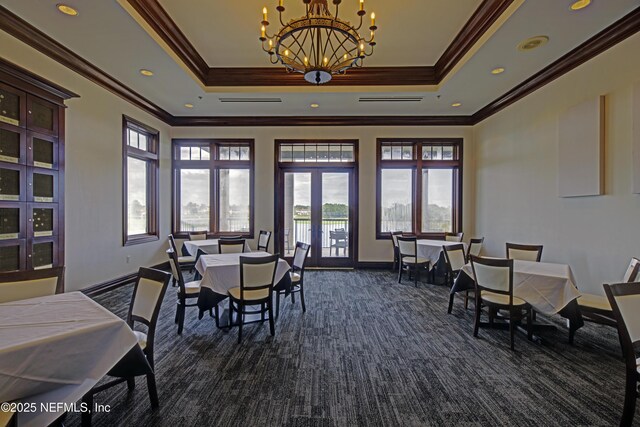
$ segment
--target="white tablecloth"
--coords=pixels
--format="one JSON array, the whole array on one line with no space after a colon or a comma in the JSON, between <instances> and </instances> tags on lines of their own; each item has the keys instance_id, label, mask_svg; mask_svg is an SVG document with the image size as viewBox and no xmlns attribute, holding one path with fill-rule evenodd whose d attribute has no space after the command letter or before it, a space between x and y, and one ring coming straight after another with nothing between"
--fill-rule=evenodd
<instances>
[{"instance_id":1,"label":"white tablecloth","mask_svg":"<svg viewBox=\"0 0 640 427\"><path fill-rule=\"evenodd\" d=\"M514 296L521 298L533 306L537 311L548 315L557 314L572 301L581 295L576 286L574 277L570 266L563 264L537 262L514 260ZM472 265L467 264L461 270L473 279Z\"/></svg>"},{"instance_id":2,"label":"white tablecloth","mask_svg":"<svg viewBox=\"0 0 640 427\"><path fill-rule=\"evenodd\" d=\"M437 263L440 257L442 250L443 245L448 246L460 244L464 244L463 245L465 249L465 255L467 252L467 244L463 242L454 242L438 240L417 240L417 247L418 257L428 259L430 262L430 267L433 268Z\"/></svg>"},{"instance_id":3,"label":"white tablecloth","mask_svg":"<svg viewBox=\"0 0 640 427\"><path fill-rule=\"evenodd\" d=\"M240 275L239 260L240 256L255 257L263 257L271 254L263 251L257 251L255 252L246 253L207 255L201 256L196 264L196 269L202 276L201 286L209 288L219 294L226 295L229 289L240 286ZM290 269L289 264L283 259L279 259L276 271L275 280L274 284L279 282Z\"/></svg>"},{"instance_id":4,"label":"white tablecloth","mask_svg":"<svg viewBox=\"0 0 640 427\"><path fill-rule=\"evenodd\" d=\"M125 322L80 292L73 292L0 304L0 402L13 401L36 403L39 410L40 403L65 402L70 404L79 400L88 391L137 343L136 337ZM53 422L60 414L39 412L33 413L19 413L18 418L19 426L42 426Z\"/></svg>"},{"instance_id":5,"label":"white tablecloth","mask_svg":"<svg viewBox=\"0 0 640 427\"><path fill-rule=\"evenodd\" d=\"M218 239L209 239L205 240L188 240L184 241L185 248L191 256L196 256L198 249L202 249L205 253L210 254L218 254ZM251 250L247 242L245 242L245 252L250 252Z\"/></svg>"}]
</instances>

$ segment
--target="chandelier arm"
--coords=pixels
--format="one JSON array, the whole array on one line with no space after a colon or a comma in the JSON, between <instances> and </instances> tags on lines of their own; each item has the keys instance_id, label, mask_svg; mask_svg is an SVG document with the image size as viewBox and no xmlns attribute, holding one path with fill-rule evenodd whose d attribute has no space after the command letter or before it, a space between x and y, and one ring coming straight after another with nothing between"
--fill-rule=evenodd
<instances>
[{"instance_id":1,"label":"chandelier arm","mask_svg":"<svg viewBox=\"0 0 640 427\"><path fill-rule=\"evenodd\" d=\"M339 44L337 48L333 48L333 43L331 43L331 46L333 50L333 58L336 58L335 59L331 65L332 68L336 65L345 60L342 56L337 53L341 50L340 49L346 50L345 51L347 55L347 60L349 57L349 52L345 46L344 48L345 43L350 40L348 36L345 35L343 41ZM340 41L335 33L334 32L334 37L336 38L338 42Z\"/></svg>"},{"instance_id":2,"label":"chandelier arm","mask_svg":"<svg viewBox=\"0 0 640 427\"><path fill-rule=\"evenodd\" d=\"M305 31L305 35L303 40L302 41L302 45L298 39L298 35L296 33L292 33L291 36L299 47L302 52L305 56L309 56L308 55L304 48L304 43L305 43L309 33L308 31Z\"/></svg>"},{"instance_id":3,"label":"chandelier arm","mask_svg":"<svg viewBox=\"0 0 640 427\"><path fill-rule=\"evenodd\" d=\"M283 11L280 11L279 14L279 20L282 27L285 27L286 25L283 21L282 16L283 18Z\"/></svg>"},{"instance_id":4,"label":"chandelier arm","mask_svg":"<svg viewBox=\"0 0 640 427\"><path fill-rule=\"evenodd\" d=\"M338 19L339 9L339 5L337 2L335 5L335 19Z\"/></svg>"},{"instance_id":5,"label":"chandelier arm","mask_svg":"<svg viewBox=\"0 0 640 427\"><path fill-rule=\"evenodd\" d=\"M322 57L326 58L327 56L327 49L330 43L331 39L331 35L335 32L333 28L329 29L330 28L325 28L326 36L326 40L324 44L323 53ZM331 48L333 49L333 47L331 44ZM335 55L335 50L334 53Z\"/></svg>"},{"instance_id":6,"label":"chandelier arm","mask_svg":"<svg viewBox=\"0 0 640 427\"><path fill-rule=\"evenodd\" d=\"M360 15L360 23L358 27L356 28L354 28L357 33L362 27L363 23L363 19L364 15Z\"/></svg>"}]
</instances>

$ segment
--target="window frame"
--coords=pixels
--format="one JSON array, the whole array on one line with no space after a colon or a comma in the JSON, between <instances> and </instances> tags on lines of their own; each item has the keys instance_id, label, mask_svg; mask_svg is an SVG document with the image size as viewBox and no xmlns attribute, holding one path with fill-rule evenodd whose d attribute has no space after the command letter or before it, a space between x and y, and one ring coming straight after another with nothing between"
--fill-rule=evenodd
<instances>
[{"instance_id":1,"label":"window frame","mask_svg":"<svg viewBox=\"0 0 640 427\"><path fill-rule=\"evenodd\" d=\"M250 239L254 238L255 206L255 139L176 138L172 140L171 148L172 178L171 184L172 204L172 234L179 238L188 238L189 231L179 231L181 198L180 189L180 171L184 169L203 169L209 171L209 208L209 226L207 237L240 236ZM219 210L219 185L220 181L219 172L223 169L242 169L249 170L250 189L249 194L249 232L244 233L237 231L223 232L219 231L219 221L220 217ZM249 147L249 160L218 160L220 146L234 146ZM210 160L180 160L180 148L184 146L198 146L210 148Z\"/></svg>"},{"instance_id":2,"label":"window frame","mask_svg":"<svg viewBox=\"0 0 640 427\"><path fill-rule=\"evenodd\" d=\"M412 173L412 227L411 234L419 238L438 239L444 239L446 232L422 232L422 171L429 169L449 169L458 170L453 175L453 191L452 205L453 215L451 232L458 233L462 231L463 203L463 138L378 138L376 145L376 240L391 239L391 232L381 232L382 208L382 169L410 169ZM453 160L422 160L423 144L442 145L453 145L457 151L458 158ZM395 144L409 145L409 143L413 145L413 160L382 160L382 145Z\"/></svg>"},{"instance_id":3,"label":"window frame","mask_svg":"<svg viewBox=\"0 0 640 427\"><path fill-rule=\"evenodd\" d=\"M159 240L159 180L160 158L159 152L160 146L160 132L130 117L123 115L122 126L123 143L122 148L123 165L122 172L123 190L122 194L123 208L123 246L135 245ZM146 162L147 168L146 192L147 196L147 233L135 235L128 235L128 161L129 157ZM128 133L129 129L146 135L148 147L147 151L128 145Z\"/></svg>"}]
</instances>

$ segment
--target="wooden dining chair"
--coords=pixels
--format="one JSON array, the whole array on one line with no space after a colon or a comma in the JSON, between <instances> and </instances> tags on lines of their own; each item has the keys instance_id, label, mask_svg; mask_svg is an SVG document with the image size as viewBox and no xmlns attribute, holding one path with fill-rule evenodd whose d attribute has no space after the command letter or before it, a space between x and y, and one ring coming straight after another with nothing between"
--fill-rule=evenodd
<instances>
[{"instance_id":1,"label":"wooden dining chair","mask_svg":"<svg viewBox=\"0 0 640 427\"><path fill-rule=\"evenodd\" d=\"M510 348L514 351L514 341L516 322L520 322L526 315L527 319L528 337L531 341L533 335L532 326L533 322L531 306L525 301L513 295L513 259L500 259L471 256L471 264L473 271L475 283L475 300L476 307L473 337L478 337L482 308L487 305L489 313L489 325L493 326L494 318L499 310L507 311L509 315Z\"/></svg>"},{"instance_id":2,"label":"wooden dining chair","mask_svg":"<svg viewBox=\"0 0 640 427\"><path fill-rule=\"evenodd\" d=\"M275 329L273 311L273 301L272 296L275 278L276 270L279 259L278 254L264 257L240 257L240 286L228 290L229 299L229 326L238 326L238 343L240 343L242 338L242 330L244 322L244 316L247 314L260 314L262 323L265 319L265 314L268 313L268 317L271 335L275 336ZM260 308L256 310L247 310L247 306L259 306ZM233 323L233 313L237 313L237 323Z\"/></svg>"},{"instance_id":3,"label":"wooden dining chair","mask_svg":"<svg viewBox=\"0 0 640 427\"><path fill-rule=\"evenodd\" d=\"M454 242L462 242L464 234L465 233L459 232L461 233L451 233L447 232L449 233L445 233L445 241Z\"/></svg>"},{"instance_id":4,"label":"wooden dining chair","mask_svg":"<svg viewBox=\"0 0 640 427\"><path fill-rule=\"evenodd\" d=\"M180 264L181 268L186 269L193 271L195 265L196 257L191 255L182 255L178 257ZM168 234L169 249L173 250L177 255L178 253L177 246L173 234ZM176 284L174 281L174 287ZM183 247L184 249L184 244Z\"/></svg>"},{"instance_id":5,"label":"wooden dining chair","mask_svg":"<svg viewBox=\"0 0 640 427\"><path fill-rule=\"evenodd\" d=\"M604 285L605 292L613 311L624 356L626 367L626 380L624 406L620 426L627 427L632 425L635 413L636 402L639 396L638 389L640 382L640 356L636 350L640 345L640 283L624 283L608 285Z\"/></svg>"},{"instance_id":6,"label":"wooden dining chair","mask_svg":"<svg viewBox=\"0 0 640 427\"><path fill-rule=\"evenodd\" d=\"M258 252L259 251L268 251L268 248L270 240L272 234L271 231L269 231L261 230L259 236L257 247Z\"/></svg>"},{"instance_id":7,"label":"wooden dining chair","mask_svg":"<svg viewBox=\"0 0 640 427\"><path fill-rule=\"evenodd\" d=\"M398 279L398 283L401 283L403 272L405 270L409 273L409 277L411 280L411 273L413 273L415 286L417 287L419 276L421 270L427 270L428 272L430 262L428 259L417 257L417 237L407 237L397 236L400 263L399 266Z\"/></svg>"},{"instance_id":8,"label":"wooden dining chair","mask_svg":"<svg viewBox=\"0 0 640 427\"><path fill-rule=\"evenodd\" d=\"M208 235L208 231L204 230L205 231L195 231L189 232L188 237L190 241L197 241L206 240Z\"/></svg>"},{"instance_id":9,"label":"wooden dining chair","mask_svg":"<svg viewBox=\"0 0 640 427\"><path fill-rule=\"evenodd\" d=\"M300 299L303 312L306 312L306 308L304 296L304 268L311 245L301 242L297 242L294 252L291 271L289 272L291 279L291 288L290 290L292 303L295 303L295 294L300 293ZM280 297L282 294L286 294L286 289L276 289L276 305L275 316L277 319L279 315Z\"/></svg>"},{"instance_id":10,"label":"wooden dining chair","mask_svg":"<svg viewBox=\"0 0 640 427\"><path fill-rule=\"evenodd\" d=\"M219 239L218 242L219 253L222 254L241 253L245 253L245 246L246 242L245 239Z\"/></svg>"},{"instance_id":11,"label":"wooden dining chair","mask_svg":"<svg viewBox=\"0 0 640 427\"><path fill-rule=\"evenodd\" d=\"M197 280L185 282L179 262L178 255L170 248L167 252L174 282L178 284L176 309L175 322L178 326L178 335L182 334L184 323L186 307L197 307L197 300L200 294L201 281ZM215 316L216 326L219 326L219 312L217 304L215 307ZM214 317L211 311L210 309L210 317Z\"/></svg>"},{"instance_id":12,"label":"wooden dining chair","mask_svg":"<svg viewBox=\"0 0 640 427\"><path fill-rule=\"evenodd\" d=\"M450 288L452 288L455 280L467 261L467 258L463 244L457 244L453 245L443 245L443 250L447 272L446 273L446 278ZM468 307L469 291L465 291L465 309L469 308Z\"/></svg>"},{"instance_id":13,"label":"wooden dining chair","mask_svg":"<svg viewBox=\"0 0 640 427\"><path fill-rule=\"evenodd\" d=\"M32 298L57 294L64 292L64 267L54 267L54 268L25 271L8 272L0 273L0 303L8 302Z\"/></svg>"},{"instance_id":14,"label":"wooden dining chair","mask_svg":"<svg viewBox=\"0 0 640 427\"><path fill-rule=\"evenodd\" d=\"M506 255L508 259L527 261L540 262L543 248L543 245L530 245L510 243L506 243Z\"/></svg>"},{"instance_id":15,"label":"wooden dining chair","mask_svg":"<svg viewBox=\"0 0 640 427\"><path fill-rule=\"evenodd\" d=\"M481 255L484 239L484 237L480 238L474 238L470 239L467 256L467 262L470 262L470 255L479 256Z\"/></svg>"},{"instance_id":16,"label":"wooden dining chair","mask_svg":"<svg viewBox=\"0 0 640 427\"><path fill-rule=\"evenodd\" d=\"M398 236L402 236L403 232L401 231L390 232L391 238L391 242L393 246L393 262L392 271L396 271L399 265L399 257L398 242L397 240Z\"/></svg>"},{"instance_id":17,"label":"wooden dining chair","mask_svg":"<svg viewBox=\"0 0 640 427\"><path fill-rule=\"evenodd\" d=\"M127 323L135 335L139 346L151 367L151 372L142 373L138 367L128 366L130 360L127 355L110 370L106 375L118 378L99 386L96 386L81 399L89 408L93 408L93 398L95 394L124 382L127 382L129 392L135 388L135 375L146 375L147 385L152 408L160 407L156 385L154 355L155 332L160 309L171 277L169 273L159 270L141 267L139 270L127 316ZM91 411L82 412L82 425L87 426L91 424ZM138 323L146 328L146 333L134 329Z\"/></svg>"},{"instance_id":18,"label":"wooden dining chair","mask_svg":"<svg viewBox=\"0 0 640 427\"><path fill-rule=\"evenodd\" d=\"M616 327L617 325L612 308L606 295L598 295L586 293L582 293L577 301L582 315L585 319L595 323ZM622 283L630 283L640 281L640 258L632 258L622 279Z\"/></svg>"}]
</instances>

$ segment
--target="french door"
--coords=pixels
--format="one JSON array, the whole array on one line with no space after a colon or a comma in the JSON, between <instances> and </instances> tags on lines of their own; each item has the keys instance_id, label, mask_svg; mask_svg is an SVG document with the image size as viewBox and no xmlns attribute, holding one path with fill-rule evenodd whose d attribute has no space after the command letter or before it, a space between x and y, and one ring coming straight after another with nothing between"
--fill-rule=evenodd
<instances>
[{"instance_id":1,"label":"french door","mask_svg":"<svg viewBox=\"0 0 640 427\"><path fill-rule=\"evenodd\" d=\"M283 257L291 259L294 253L296 242L303 242L311 245L310 253L305 265L313 267L353 267L356 259L357 243L357 169L354 162L329 164L299 164L278 162L275 197L276 215L276 249Z\"/></svg>"}]
</instances>

